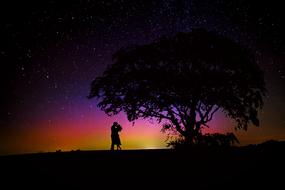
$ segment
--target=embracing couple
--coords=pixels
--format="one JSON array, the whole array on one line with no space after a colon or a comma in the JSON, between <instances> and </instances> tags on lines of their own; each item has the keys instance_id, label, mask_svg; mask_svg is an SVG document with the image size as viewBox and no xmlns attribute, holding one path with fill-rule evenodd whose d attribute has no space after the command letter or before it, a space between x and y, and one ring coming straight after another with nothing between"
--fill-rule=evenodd
<instances>
[{"instance_id":1,"label":"embracing couple","mask_svg":"<svg viewBox=\"0 0 285 190\"><path fill-rule=\"evenodd\" d=\"M114 122L111 128L111 150L115 150L114 149L115 144L117 146L117 150L121 150L121 143L119 135L119 133L122 129L121 125L116 122Z\"/></svg>"}]
</instances>

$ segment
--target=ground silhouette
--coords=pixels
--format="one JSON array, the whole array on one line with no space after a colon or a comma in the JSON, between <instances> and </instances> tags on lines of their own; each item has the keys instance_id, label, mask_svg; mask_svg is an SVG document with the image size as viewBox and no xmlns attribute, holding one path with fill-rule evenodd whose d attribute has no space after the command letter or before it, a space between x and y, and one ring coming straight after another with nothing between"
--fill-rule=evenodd
<instances>
[{"instance_id":1,"label":"ground silhouette","mask_svg":"<svg viewBox=\"0 0 285 190\"><path fill-rule=\"evenodd\" d=\"M134 150L110 151L81 151L45 153L5 156L0 156L1 180L1 186L7 185L7 189L19 188L40 189L57 188L104 189L116 188L117 189L177 189L181 188L186 189L247 189L251 188L256 189L278 189L283 186L284 158L285 142L277 142L274 141L259 145L253 145L242 147L234 147L226 149L216 148L193 148L187 151L183 150L166 149L160 150Z\"/></svg>"}]
</instances>

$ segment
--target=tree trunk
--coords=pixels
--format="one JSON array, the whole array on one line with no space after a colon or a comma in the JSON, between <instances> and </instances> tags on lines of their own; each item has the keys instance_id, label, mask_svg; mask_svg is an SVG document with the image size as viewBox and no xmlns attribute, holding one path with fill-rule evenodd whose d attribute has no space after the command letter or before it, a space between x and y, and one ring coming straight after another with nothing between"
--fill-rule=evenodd
<instances>
[{"instance_id":1,"label":"tree trunk","mask_svg":"<svg viewBox=\"0 0 285 190\"><path fill-rule=\"evenodd\" d=\"M186 144L190 145L190 146L194 145L195 141L195 139L198 134L196 134L196 108L197 102L193 101L193 104L192 102L190 112L189 119L186 126L185 127L185 136L184 136Z\"/></svg>"},{"instance_id":2,"label":"tree trunk","mask_svg":"<svg viewBox=\"0 0 285 190\"><path fill-rule=\"evenodd\" d=\"M185 130L185 140L186 144L193 145L194 145L195 141L194 142L196 134L195 133L195 120L194 120L188 124L185 128L186 132Z\"/></svg>"}]
</instances>

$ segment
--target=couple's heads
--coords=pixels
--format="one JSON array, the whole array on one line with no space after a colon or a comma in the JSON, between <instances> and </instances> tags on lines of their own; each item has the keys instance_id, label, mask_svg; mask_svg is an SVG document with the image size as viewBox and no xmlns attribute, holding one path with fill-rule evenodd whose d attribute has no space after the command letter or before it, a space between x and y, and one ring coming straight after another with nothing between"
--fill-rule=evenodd
<instances>
[{"instance_id":1,"label":"couple's heads","mask_svg":"<svg viewBox=\"0 0 285 190\"><path fill-rule=\"evenodd\" d=\"M115 128L119 131L123 130L122 129L122 128L118 122L113 122L112 128L114 129Z\"/></svg>"},{"instance_id":2,"label":"couple's heads","mask_svg":"<svg viewBox=\"0 0 285 190\"><path fill-rule=\"evenodd\" d=\"M116 127L120 126L118 122L113 122L113 123L112 127L114 128L118 128Z\"/></svg>"}]
</instances>

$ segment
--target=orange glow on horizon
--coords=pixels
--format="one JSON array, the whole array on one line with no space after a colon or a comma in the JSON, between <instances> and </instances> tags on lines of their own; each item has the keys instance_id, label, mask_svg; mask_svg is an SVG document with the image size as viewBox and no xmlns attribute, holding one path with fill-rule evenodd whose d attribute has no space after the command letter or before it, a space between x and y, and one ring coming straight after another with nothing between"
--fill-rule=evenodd
<instances>
[{"instance_id":1,"label":"orange glow on horizon","mask_svg":"<svg viewBox=\"0 0 285 190\"><path fill-rule=\"evenodd\" d=\"M161 124L151 123L147 120L139 120L135 122L134 126L128 121L124 115L120 114L116 116L109 117L99 112L98 114L90 113L81 118L75 117L59 116L53 120L48 120L42 119L27 126L24 125L15 127L15 131L10 129L5 134L1 134L0 154L16 154L23 153L46 152L54 152L57 150L67 151L76 150L109 150L111 142L110 133L111 133L110 128L113 122L117 121L124 127L120 135L123 149L143 149L166 148L166 134L161 132ZM209 124L211 128L205 128L204 133L218 133L234 132L240 141L242 145L260 143L270 139L281 140L285 140L285 129L280 128L280 132L277 135L275 129L270 127L272 121L268 118L263 118L261 114L261 127L250 126L247 132L242 130L237 131L233 130L234 122L223 117L222 113L217 113L216 117Z\"/></svg>"},{"instance_id":2,"label":"orange glow on horizon","mask_svg":"<svg viewBox=\"0 0 285 190\"><path fill-rule=\"evenodd\" d=\"M71 119L64 119L48 122L40 122L31 126L17 127L17 133L10 134L10 137L17 140L6 144L9 151L1 150L2 152L11 153L53 152L59 150L65 151L78 150L109 150L111 141L110 136L110 129L112 122L116 119L111 119L105 120L90 117L75 121ZM166 146L164 134L160 132L160 127L151 124L147 121L138 120L134 126L126 120L119 119L119 123L124 127L120 135L123 149L138 149L159 148L163 148Z\"/></svg>"}]
</instances>

